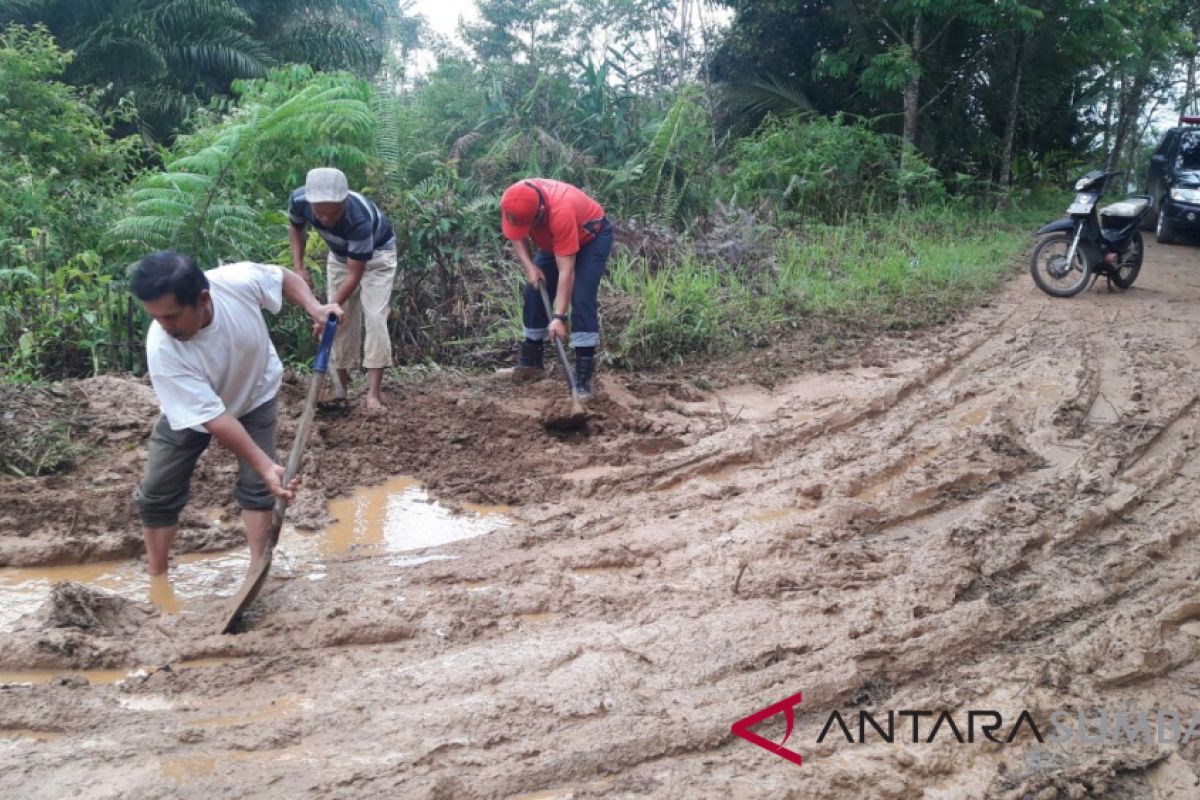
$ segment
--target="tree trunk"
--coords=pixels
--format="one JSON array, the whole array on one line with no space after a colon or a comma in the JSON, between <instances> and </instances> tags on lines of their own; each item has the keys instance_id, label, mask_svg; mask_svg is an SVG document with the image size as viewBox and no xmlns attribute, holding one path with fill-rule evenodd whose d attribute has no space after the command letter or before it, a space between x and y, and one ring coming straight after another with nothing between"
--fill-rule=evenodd
<instances>
[{"instance_id":1,"label":"tree trunk","mask_svg":"<svg viewBox=\"0 0 1200 800\"><path fill-rule=\"evenodd\" d=\"M1139 176L1139 169L1144 169L1144 165L1138 165L1137 160L1139 146L1146 136L1157 115L1162 101L1161 98L1156 98L1153 104L1145 115L1141 125L1137 127L1136 134L1129 142L1126 165L1126 178L1136 180L1138 186L1143 186L1146 175L1143 170Z\"/></svg>"},{"instance_id":2,"label":"tree trunk","mask_svg":"<svg viewBox=\"0 0 1200 800\"><path fill-rule=\"evenodd\" d=\"M997 211L1008 207L1011 193L1011 167L1019 105L1020 91L1028 49L1026 36L1022 33L1019 40L1015 72L1003 137L999 182L1000 192L997 202Z\"/></svg>"},{"instance_id":3,"label":"tree trunk","mask_svg":"<svg viewBox=\"0 0 1200 800\"><path fill-rule=\"evenodd\" d=\"M678 4L680 17L679 24L679 34L677 86L681 88L686 81L689 39L690 15L691 8L689 0L681 0Z\"/></svg>"},{"instance_id":4,"label":"tree trunk","mask_svg":"<svg viewBox=\"0 0 1200 800\"><path fill-rule=\"evenodd\" d=\"M1197 63L1200 59L1200 54L1191 58L1188 63L1185 90L1181 102L1180 111L1181 115L1200 112L1200 96L1197 85Z\"/></svg>"},{"instance_id":5,"label":"tree trunk","mask_svg":"<svg viewBox=\"0 0 1200 800\"><path fill-rule=\"evenodd\" d=\"M911 156L915 151L920 109L919 100L919 86L920 80L919 69L915 68L913 77L905 87L903 94L904 111L903 128L903 146L900 165L901 179L905 181ZM921 16L919 12L914 20L912 41L910 45L914 64L919 65L920 52L922 47ZM902 188L899 199L901 207L906 208L910 206L907 190Z\"/></svg>"},{"instance_id":6,"label":"tree trunk","mask_svg":"<svg viewBox=\"0 0 1200 800\"><path fill-rule=\"evenodd\" d=\"M654 70L656 81L656 88L659 93L666 89L664 71L664 38L661 30L659 12L656 8L651 14L651 18L653 21L653 30L655 43L654 48L655 63Z\"/></svg>"},{"instance_id":7,"label":"tree trunk","mask_svg":"<svg viewBox=\"0 0 1200 800\"><path fill-rule=\"evenodd\" d=\"M1200 51L1192 55L1188 62L1185 90L1181 103L1180 114L1200 114L1200 85L1198 85L1198 72L1200 72ZM1200 13L1193 15L1192 24L1192 31L1195 43L1200 47Z\"/></svg>"},{"instance_id":8,"label":"tree trunk","mask_svg":"<svg viewBox=\"0 0 1200 800\"><path fill-rule=\"evenodd\" d=\"M1109 152L1105 167L1107 171L1115 170L1123 153L1129 135L1135 126L1142 99L1146 76L1143 69L1140 69L1133 79L1122 88L1116 130L1112 147Z\"/></svg>"},{"instance_id":9,"label":"tree trunk","mask_svg":"<svg viewBox=\"0 0 1200 800\"><path fill-rule=\"evenodd\" d=\"M904 103L904 113L903 136L906 143L915 147L918 126L919 112L919 86L920 80L919 69L916 69L912 78L905 87L903 95ZM919 13L914 21L911 48L913 62L919 65L920 52L923 46L922 35L922 18Z\"/></svg>"},{"instance_id":10,"label":"tree trunk","mask_svg":"<svg viewBox=\"0 0 1200 800\"><path fill-rule=\"evenodd\" d=\"M1106 153L1109 152L1109 148L1112 135L1112 125L1113 109L1116 103L1115 87L1110 82L1106 95L1104 124L1101 150Z\"/></svg>"}]
</instances>

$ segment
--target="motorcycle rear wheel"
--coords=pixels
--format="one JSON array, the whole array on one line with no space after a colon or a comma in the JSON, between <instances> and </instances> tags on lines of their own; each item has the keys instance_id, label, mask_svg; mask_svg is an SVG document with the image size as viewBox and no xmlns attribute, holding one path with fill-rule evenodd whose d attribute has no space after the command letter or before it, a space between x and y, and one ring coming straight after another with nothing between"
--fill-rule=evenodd
<instances>
[{"instance_id":1,"label":"motorcycle rear wheel","mask_svg":"<svg viewBox=\"0 0 1200 800\"><path fill-rule=\"evenodd\" d=\"M1031 258L1030 273L1037 286L1046 293L1055 297L1071 297L1082 291L1087 285L1092 269L1082 247L1077 247L1072 265L1066 265L1066 257L1073 241L1073 236L1064 233L1046 237L1036 247Z\"/></svg>"},{"instance_id":2,"label":"motorcycle rear wheel","mask_svg":"<svg viewBox=\"0 0 1200 800\"><path fill-rule=\"evenodd\" d=\"M1134 249L1128 261L1122 261L1112 273L1112 282L1121 289L1127 289L1131 287L1139 275L1144 255L1144 242L1141 233L1136 232L1128 247Z\"/></svg>"}]
</instances>

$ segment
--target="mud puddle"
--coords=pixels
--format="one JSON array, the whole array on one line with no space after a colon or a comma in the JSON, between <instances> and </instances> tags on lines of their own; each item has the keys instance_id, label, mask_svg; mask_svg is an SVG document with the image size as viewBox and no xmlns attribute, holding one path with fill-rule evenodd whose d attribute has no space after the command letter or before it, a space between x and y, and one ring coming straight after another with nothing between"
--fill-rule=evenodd
<instances>
[{"instance_id":1,"label":"mud puddle","mask_svg":"<svg viewBox=\"0 0 1200 800\"><path fill-rule=\"evenodd\" d=\"M432 499L417 479L402 475L379 486L356 490L351 497L332 500L328 511L337 521L315 537L317 552L326 559L347 555L377 556L430 550L453 542L475 537L512 524L507 507L463 503L463 513L457 513ZM417 557L403 556L392 563L408 563Z\"/></svg>"},{"instance_id":2,"label":"mud puddle","mask_svg":"<svg viewBox=\"0 0 1200 800\"><path fill-rule=\"evenodd\" d=\"M43 669L8 671L0 671L0 685L23 684L42 684L61 677L86 679L90 685L111 685L148 674L145 668L99 670ZM215 667L235 663L238 659L230 658L199 658L179 662L171 668L175 670L200 669Z\"/></svg>"},{"instance_id":3,"label":"mud puddle","mask_svg":"<svg viewBox=\"0 0 1200 800\"><path fill-rule=\"evenodd\" d=\"M144 565L138 561L114 561L97 564L26 568L9 568L0 570L0 630L9 629L22 617L36 610L45 600L56 583L73 582L110 592L131 600L148 600L166 614L177 614L184 611L189 600L205 597L230 590L248 567L248 555L243 552L232 552L184 554L176 559L170 579L146 576Z\"/></svg>"},{"instance_id":4,"label":"mud puddle","mask_svg":"<svg viewBox=\"0 0 1200 800\"><path fill-rule=\"evenodd\" d=\"M217 773L232 764L246 766L271 762L287 762L309 760L308 754L300 748L288 748L278 750L256 751L229 750L218 753L202 753L177 756L159 760L158 764L161 775L175 784L180 786L192 784Z\"/></svg>"},{"instance_id":5,"label":"mud puddle","mask_svg":"<svg viewBox=\"0 0 1200 800\"><path fill-rule=\"evenodd\" d=\"M49 731L43 731L31 729L0 729L0 742L10 741L31 740L42 742L53 742L61 740L65 734L59 732Z\"/></svg>"},{"instance_id":6,"label":"mud puddle","mask_svg":"<svg viewBox=\"0 0 1200 800\"><path fill-rule=\"evenodd\" d=\"M276 551L274 573L296 578L322 580L329 562L350 557L386 557L391 565L404 566L447 557L436 548L512 525L508 507L464 504L460 513L434 501L415 478L400 475L378 486L356 489L350 496L329 501L328 515L335 520L322 532L306 533L286 524ZM147 576L142 562L131 560L75 565L0 569L0 630L9 629L22 617L39 609L55 584L71 581L109 592L131 600L149 600L165 615L188 613L190 602L235 593L250 563L246 548L213 553L189 553L176 556L169 576ZM125 677L124 671L86 675L92 683L112 683ZM0 674L0 682L47 680L61 671L21 678Z\"/></svg>"}]
</instances>

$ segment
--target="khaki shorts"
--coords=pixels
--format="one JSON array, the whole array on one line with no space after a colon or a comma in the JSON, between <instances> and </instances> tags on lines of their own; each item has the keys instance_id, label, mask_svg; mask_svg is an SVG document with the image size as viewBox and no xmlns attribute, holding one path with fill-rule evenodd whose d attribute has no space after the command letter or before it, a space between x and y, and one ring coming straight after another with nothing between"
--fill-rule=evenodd
<instances>
[{"instance_id":1,"label":"khaki shorts","mask_svg":"<svg viewBox=\"0 0 1200 800\"><path fill-rule=\"evenodd\" d=\"M332 347L330 362L335 369L348 369L361 365L365 368L386 368L392 365L392 348L387 323L397 264L396 250L378 250L367 264L358 287L342 305L345 314ZM327 281L329 296L333 297L349 275L348 266L330 254L327 260Z\"/></svg>"},{"instance_id":2,"label":"khaki shorts","mask_svg":"<svg viewBox=\"0 0 1200 800\"><path fill-rule=\"evenodd\" d=\"M188 429L173 431L165 417L160 415L149 440L146 466L143 480L134 493L133 498L143 525L150 527L167 527L176 525L190 494L190 481L196 462L209 445L212 435ZM239 471L233 494L242 509L269 510L274 507L274 498L259 473L246 462L239 458ZM276 459L276 399L272 399L242 416L239 420L255 443L272 459Z\"/></svg>"}]
</instances>

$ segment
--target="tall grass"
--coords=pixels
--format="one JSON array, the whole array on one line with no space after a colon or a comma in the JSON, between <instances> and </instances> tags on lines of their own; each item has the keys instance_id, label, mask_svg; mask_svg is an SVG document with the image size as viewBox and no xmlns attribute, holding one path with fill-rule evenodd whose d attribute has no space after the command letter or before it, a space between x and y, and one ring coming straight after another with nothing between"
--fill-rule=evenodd
<instances>
[{"instance_id":1,"label":"tall grass","mask_svg":"<svg viewBox=\"0 0 1200 800\"><path fill-rule=\"evenodd\" d=\"M645 269L643 264L622 253L615 256L610 263L606 281L608 290L627 302L616 301L618 309L628 309L622 326L611 334L609 350L630 362L641 363L677 360L690 353L713 353L731 347L746 334L761 327L755 319L755 298L750 288L738 275L715 264L702 262L693 252L686 251L667 267L652 273Z\"/></svg>"},{"instance_id":2,"label":"tall grass","mask_svg":"<svg viewBox=\"0 0 1200 800\"><path fill-rule=\"evenodd\" d=\"M943 320L982 297L1012 271L1031 240L1029 228L995 216L942 210L914 211L864 218L839 225L812 225L796 230L777 230L769 235L771 256L764 265L736 267L704 262L687 249L654 271L623 253L613 255L602 291L605 310L606 350L615 361L634 366L679 362L690 355L727 353L804 327L807 321L823 320L871 331L913 328Z\"/></svg>"},{"instance_id":3,"label":"tall grass","mask_svg":"<svg viewBox=\"0 0 1200 800\"><path fill-rule=\"evenodd\" d=\"M776 248L776 270L764 292L779 310L841 317L885 327L911 327L939 320L995 285L1029 243L1029 232L991 218L959 218L923 219L921 214L904 213L860 224L821 228L781 237Z\"/></svg>"}]
</instances>

